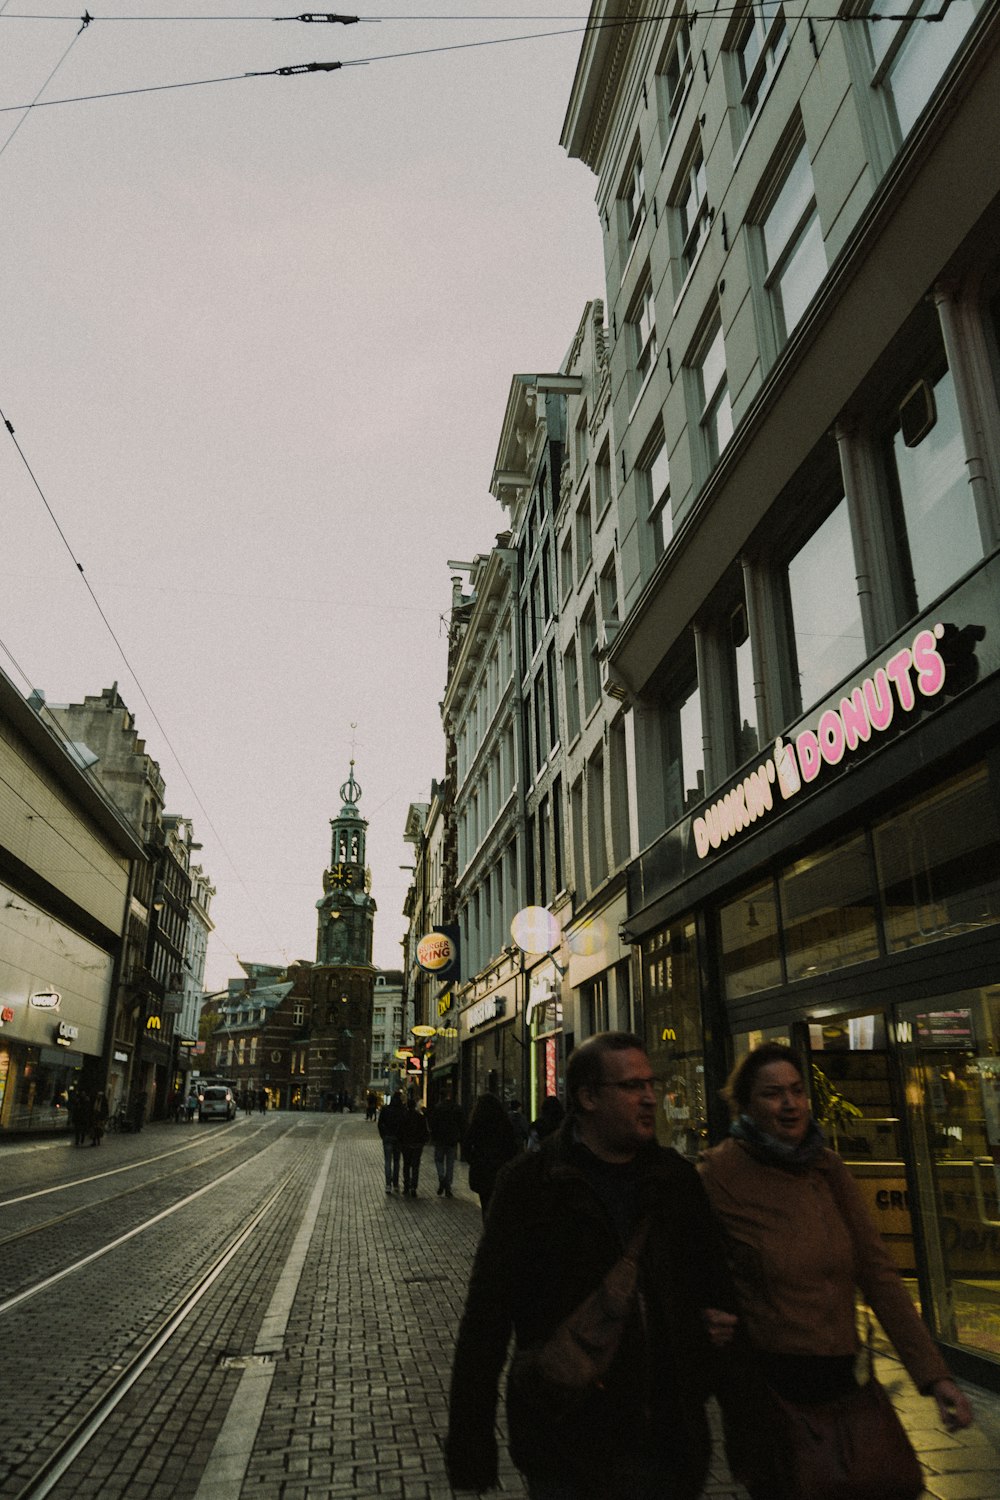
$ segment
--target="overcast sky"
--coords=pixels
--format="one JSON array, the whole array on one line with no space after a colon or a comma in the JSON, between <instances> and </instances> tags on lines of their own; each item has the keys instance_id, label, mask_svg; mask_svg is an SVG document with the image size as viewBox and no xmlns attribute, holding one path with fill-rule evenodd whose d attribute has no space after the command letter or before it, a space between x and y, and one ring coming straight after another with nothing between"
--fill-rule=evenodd
<instances>
[{"instance_id":1,"label":"overcast sky","mask_svg":"<svg viewBox=\"0 0 1000 1500\"><path fill-rule=\"evenodd\" d=\"M73 554L72 558L5 428L0 430L3 525L0 663L23 691L40 686L51 702L79 701L116 681L167 781L167 811L191 816L217 893L206 983L221 987L240 958L272 962L315 957L315 910L354 735L376 902L375 963L399 966L409 851L401 839L406 812L444 772L440 716L450 589L448 562L488 550L506 518L487 491L512 374L559 368L588 299L604 295L595 179L557 144L582 37L573 34L380 61L331 73L250 79L0 113L0 406ZM569 21L523 20L531 5L452 1L433 10L468 20L421 20L400 0L359 12L382 20L352 27L238 19L300 13L254 0L90 0L94 22L82 31L66 0L0 0L0 107L30 103L59 63L39 101L208 80L314 61L361 59L583 25L585 5ZM76 557L130 664L126 666L76 567Z\"/></svg>"}]
</instances>

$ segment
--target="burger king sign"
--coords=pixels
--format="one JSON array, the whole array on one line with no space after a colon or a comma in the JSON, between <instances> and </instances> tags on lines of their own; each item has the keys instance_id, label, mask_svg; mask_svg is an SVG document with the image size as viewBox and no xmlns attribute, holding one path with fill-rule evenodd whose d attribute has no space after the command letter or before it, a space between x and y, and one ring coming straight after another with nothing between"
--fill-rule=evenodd
<instances>
[{"instance_id":1,"label":"burger king sign","mask_svg":"<svg viewBox=\"0 0 1000 1500\"><path fill-rule=\"evenodd\" d=\"M452 972L458 963L458 947L457 938L445 931L435 930L421 938L417 946L416 955L418 966L426 972L442 977Z\"/></svg>"}]
</instances>

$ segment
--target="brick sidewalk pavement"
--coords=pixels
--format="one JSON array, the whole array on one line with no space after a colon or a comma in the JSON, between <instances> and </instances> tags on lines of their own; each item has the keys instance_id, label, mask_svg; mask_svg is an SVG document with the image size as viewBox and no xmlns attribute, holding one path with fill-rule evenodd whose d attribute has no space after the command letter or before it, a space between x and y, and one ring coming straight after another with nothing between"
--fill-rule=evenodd
<instances>
[{"instance_id":1,"label":"brick sidewalk pavement","mask_svg":"<svg viewBox=\"0 0 1000 1500\"><path fill-rule=\"evenodd\" d=\"M465 1167L457 1166L454 1199L437 1198L432 1151L424 1151L420 1192L416 1200L384 1194L381 1144L372 1125L355 1115L331 1121L334 1144L330 1170L266 1402L246 1437L254 1446L240 1494L243 1500L371 1500L384 1496L407 1500L450 1500L440 1445L447 1425L447 1399L453 1341L481 1223L478 1200L467 1188ZM879 1368L928 1468L928 1494L938 1500L1000 1500L1000 1460L985 1433L1000 1438L1000 1400L971 1390L984 1421L969 1433L949 1436L933 1423L933 1405L917 1396L896 1360L879 1358ZM718 1442L705 1495L713 1500L742 1500L746 1493L730 1479ZM526 1493L501 1441L501 1493L520 1499Z\"/></svg>"}]
</instances>

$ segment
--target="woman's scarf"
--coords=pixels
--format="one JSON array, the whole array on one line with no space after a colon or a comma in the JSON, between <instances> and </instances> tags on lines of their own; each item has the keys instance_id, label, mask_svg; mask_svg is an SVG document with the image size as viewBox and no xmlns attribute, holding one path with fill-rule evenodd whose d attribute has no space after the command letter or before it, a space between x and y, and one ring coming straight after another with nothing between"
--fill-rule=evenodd
<instances>
[{"instance_id":1,"label":"woman's scarf","mask_svg":"<svg viewBox=\"0 0 1000 1500\"><path fill-rule=\"evenodd\" d=\"M754 1156L768 1164L792 1170L805 1168L817 1161L828 1144L819 1127L811 1116L805 1137L796 1145L792 1146L761 1130L747 1114L740 1114L730 1124L730 1134L746 1146Z\"/></svg>"}]
</instances>

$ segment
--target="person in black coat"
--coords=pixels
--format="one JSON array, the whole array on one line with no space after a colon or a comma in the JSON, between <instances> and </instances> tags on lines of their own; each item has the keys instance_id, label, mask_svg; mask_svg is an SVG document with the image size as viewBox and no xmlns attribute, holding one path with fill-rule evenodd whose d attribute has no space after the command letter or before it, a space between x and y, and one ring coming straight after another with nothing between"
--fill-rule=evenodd
<instances>
[{"instance_id":1,"label":"person in black coat","mask_svg":"<svg viewBox=\"0 0 1000 1500\"><path fill-rule=\"evenodd\" d=\"M400 1126L399 1140L403 1164L404 1196L417 1197L420 1163L423 1148L429 1137L429 1129L426 1115L423 1110L418 1108L416 1099L411 1097L407 1101Z\"/></svg>"},{"instance_id":2,"label":"person in black coat","mask_svg":"<svg viewBox=\"0 0 1000 1500\"><path fill-rule=\"evenodd\" d=\"M637 1291L620 1321L619 1341L608 1370L581 1390L556 1389L544 1400L530 1381L507 1380L509 1448L534 1500L557 1494L564 1500L693 1500L702 1491L711 1452L704 1404L710 1388L712 1346L729 1340L735 1320L721 1245L695 1166L655 1141L657 1097L648 1058L637 1036L609 1032L589 1039L574 1052L566 1070L571 1111L560 1130L533 1152L522 1152L500 1172L474 1263L455 1349L445 1454L453 1489L487 1491L498 1483L495 1416L499 1380L513 1332L516 1357L539 1350L596 1291L630 1246L637 1269Z\"/></svg>"},{"instance_id":3,"label":"person in black coat","mask_svg":"<svg viewBox=\"0 0 1000 1500\"><path fill-rule=\"evenodd\" d=\"M484 1094L476 1101L463 1143L463 1155L469 1167L469 1188L479 1195L482 1213L485 1218L498 1173L503 1165L517 1155L520 1149L509 1113L495 1094Z\"/></svg>"},{"instance_id":4,"label":"person in black coat","mask_svg":"<svg viewBox=\"0 0 1000 1500\"><path fill-rule=\"evenodd\" d=\"M384 1156L385 1186L386 1193L398 1192L401 1154L400 1134L405 1108L402 1093L397 1090L379 1112L377 1123L377 1128L382 1141Z\"/></svg>"}]
</instances>

